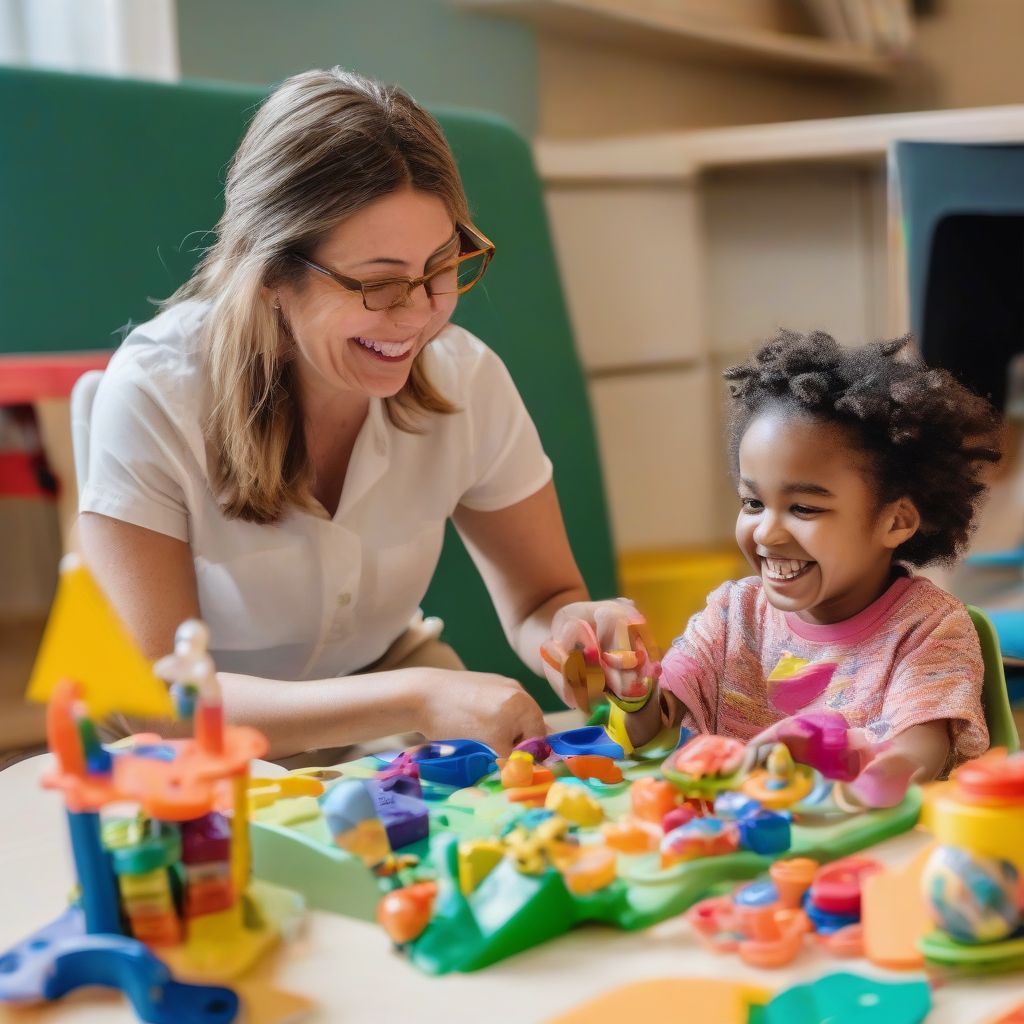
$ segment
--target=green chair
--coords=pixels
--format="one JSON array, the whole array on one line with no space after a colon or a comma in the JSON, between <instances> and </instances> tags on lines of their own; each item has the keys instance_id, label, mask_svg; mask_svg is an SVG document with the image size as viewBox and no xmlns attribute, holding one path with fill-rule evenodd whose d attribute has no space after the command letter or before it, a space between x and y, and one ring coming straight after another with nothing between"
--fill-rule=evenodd
<instances>
[{"instance_id":1,"label":"green chair","mask_svg":"<svg viewBox=\"0 0 1024 1024\"><path fill-rule=\"evenodd\" d=\"M985 707L985 714L990 736L990 745L994 747L1004 747L1011 753L1020 750L1020 740L1009 702L1004 667L998 637L991 621L981 609L968 605L967 609L979 636L984 664L983 700Z\"/></svg>"},{"instance_id":2,"label":"green chair","mask_svg":"<svg viewBox=\"0 0 1024 1024\"><path fill-rule=\"evenodd\" d=\"M4 313L0 353L34 354L115 348L121 326L153 315L151 299L168 296L189 274L222 209L223 173L248 121L267 90L211 82L158 83L0 67L0 120L8 142L0 148L0 297ZM572 548L592 593L605 597L617 591L611 539L589 404L561 290L538 180L527 143L504 121L486 114L442 109L436 112L457 156L475 219L497 245L497 256L485 282L462 301L455 319L485 340L507 363L552 460ZM525 668L508 646L480 580L455 532L450 528L438 572L423 602L425 612L444 617L447 637L471 669L500 672L523 680L549 709L559 705L547 686Z\"/></svg>"}]
</instances>

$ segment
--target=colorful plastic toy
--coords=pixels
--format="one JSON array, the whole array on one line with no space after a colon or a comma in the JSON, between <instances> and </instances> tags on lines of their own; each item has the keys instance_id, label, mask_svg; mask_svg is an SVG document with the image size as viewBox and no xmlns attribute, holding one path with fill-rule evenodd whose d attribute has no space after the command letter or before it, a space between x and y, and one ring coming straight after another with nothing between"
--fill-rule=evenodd
<instances>
[{"instance_id":1,"label":"colorful plastic toy","mask_svg":"<svg viewBox=\"0 0 1024 1024\"><path fill-rule=\"evenodd\" d=\"M225 725L215 672L205 647L208 633L201 622L186 622L177 631L174 653L149 670L84 568L75 561L64 565L58 593L30 685L30 696L47 702L47 735L55 765L42 784L63 794L79 889L72 909L0 958L0 999L19 1002L54 999L84 984L112 985L127 993L141 1019L157 1022L189 1020L216 1022L234 1019L239 1001L230 989L176 982L172 970L200 980L230 979L244 972L278 939L279 928L302 908L292 896L251 880L249 764L267 750L266 739L253 728ZM158 675L170 683L173 703L194 729L191 738L170 740L142 733L108 750L101 745L92 715L116 710L149 715L171 711L172 703ZM82 679L64 678L67 668L82 672Z\"/></svg>"},{"instance_id":2,"label":"colorful plastic toy","mask_svg":"<svg viewBox=\"0 0 1024 1024\"><path fill-rule=\"evenodd\" d=\"M731 896L716 896L699 901L684 916L704 945L717 953L737 952L745 962L758 967L779 967L790 963L804 947L804 935L814 935L820 945L836 957L862 956L864 951L864 935L859 912L859 883L873 872L873 863L864 858L853 857L820 867L814 860L803 858L777 862L771 866L769 879L763 879L738 887ZM816 885L824 895L824 907L816 903L813 893ZM825 908L841 906L848 912L841 914Z\"/></svg>"},{"instance_id":3,"label":"colorful plastic toy","mask_svg":"<svg viewBox=\"0 0 1024 1024\"><path fill-rule=\"evenodd\" d=\"M623 776L621 782L606 782L588 772L582 780L573 774L554 737L549 758L540 763L525 749L473 785L457 788L421 779L430 835L403 849L419 861L382 874L378 867L368 868L334 843L323 819L298 821L288 829L264 820L269 808L255 811L253 827L256 870L263 878L300 885L312 905L371 919L377 915L371 896L376 887L411 887L428 880L438 883L429 918L419 935L403 940L402 950L416 966L430 973L473 970L540 943L582 921L608 922L629 929L644 927L686 910L719 884L747 879L767 872L786 845L793 864L778 879L780 922L824 912L800 903L813 878L800 865L859 849L914 824L918 806L916 789L898 808L846 816L839 812L803 816L803 803L786 812L769 811L736 788L742 786L743 744L699 737L670 755L663 774L655 764L628 759L613 765ZM412 761L369 758L336 768L340 778L325 779L324 805L340 782L371 781ZM858 948L859 931L839 928L850 923L823 917L823 926L836 926L828 944L836 955ZM289 804L304 807L309 797L297 796L272 805L278 812ZM599 763L601 774L608 777L608 763Z\"/></svg>"},{"instance_id":4,"label":"colorful plastic toy","mask_svg":"<svg viewBox=\"0 0 1024 1024\"><path fill-rule=\"evenodd\" d=\"M746 747L738 740L717 736L701 735L692 739L670 755L662 764L662 773L686 796L712 800L719 792L737 787L741 780L739 776L746 754Z\"/></svg>"},{"instance_id":5,"label":"colorful plastic toy","mask_svg":"<svg viewBox=\"0 0 1024 1024\"><path fill-rule=\"evenodd\" d=\"M1024 964L1024 932L1020 931L1024 904L1024 754L1007 755L1004 750L994 750L956 770L949 782L929 787L927 804L922 819L939 843L922 873L922 895L939 929L921 938L920 947L929 962L970 971L990 971L1016 968Z\"/></svg>"}]
</instances>

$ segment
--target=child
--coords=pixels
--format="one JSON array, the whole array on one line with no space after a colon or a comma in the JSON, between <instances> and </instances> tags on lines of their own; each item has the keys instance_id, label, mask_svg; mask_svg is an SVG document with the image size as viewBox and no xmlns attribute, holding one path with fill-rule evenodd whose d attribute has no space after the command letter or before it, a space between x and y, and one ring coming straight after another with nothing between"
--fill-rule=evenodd
<instances>
[{"instance_id":1,"label":"child","mask_svg":"<svg viewBox=\"0 0 1024 1024\"><path fill-rule=\"evenodd\" d=\"M869 766L877 779L888 773L930 780L988 748L988 736L981 700L983 666L977 634L962 604L907 567L953 561L966 545L985 488L979 477L984 464L1000 457L986 442L998 424L993 408L942 371L930 369L916 358L902 358L908 338L845 350L825 333L804 335L783 331L745 363L725 371L732 398L729 451L740 500L735 537L756 575L718 587L663 660L663 700L682 702L673 717L702 731L750 740L789 715L808 710L837 710L879 755Z\"/></svg>"}]
</instances>

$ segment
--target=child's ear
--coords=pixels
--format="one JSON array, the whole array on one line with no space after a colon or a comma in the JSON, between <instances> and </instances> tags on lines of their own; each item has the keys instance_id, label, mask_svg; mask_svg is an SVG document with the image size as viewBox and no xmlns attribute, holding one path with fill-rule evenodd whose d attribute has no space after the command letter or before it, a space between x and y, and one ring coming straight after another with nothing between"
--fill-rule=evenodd
<instances>
[{"instance_id":1,"label":"child's ear","mask_svg":"<svg viewBox=\"0 0 1024 1024\"><path fill-rule=\"evenodd\" d=\"M886 506L883 516L883 524L885 531L883 542L886 547L894 550L915 535L921 524L921 515L913 501L906 497L902 497L896 501Z\"/></svg>"}]
</instances>

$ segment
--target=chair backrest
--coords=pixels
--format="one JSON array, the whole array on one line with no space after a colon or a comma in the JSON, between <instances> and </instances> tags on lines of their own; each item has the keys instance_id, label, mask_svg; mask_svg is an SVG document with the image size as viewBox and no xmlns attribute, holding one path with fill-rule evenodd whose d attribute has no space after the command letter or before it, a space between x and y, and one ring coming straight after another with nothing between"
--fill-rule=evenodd
<instances>
[{"instance_id":1,"label":"chair backrest","mask_svg":"<svg viewBox=\"0 0 1024 1024\"><path fill-rule=\"evenodd\" d=\"M1019 326L1024 315L1024 276L1019 255L1024 242L1024 145L898 142L892 151L906 247L911 326L927 362L950 370L971 387L1002 407L1006 392L1007 367L1011 357L1024 350L1024 337Z\"/></svg>"},{"instance_id":2,"label":"chair backrest","mask_svg":"<svg viewBox=\"0 0 1024 1024\"><path fill-rule=\"evenodd\" d=\"M96 394L104 371L96 370L89 370L78 379L73 386L70 399L70 412L71 434L77 488L80 493L87 482L89 455L89 440L92 410Z\"/></svg>"},{"instance_id":3,"label":"chair backrest","mask_svg":"<svg viewBox=\"0 0 1024 1024\"><path fill-rule=\"evenodd\" d=\"M216 83L157 83L0 67L0 122L10 144L0 146L0 286L5 319L0 330L0 353L116 348L119 326L153 316L152 298L166 297L188 276L221 212L224 171L247 123L267 90ZM488 114L435 110L455 153L476 222L497 245L497 255L484 283L461 301L455 319L479 336L505 360L551 457L573 551L592 592L603 597L617 591L609 525L588 399L566 312L538 180L527 143L505 122ZM478 576L455 533L450 529L440 566L422 606L446 620L446 636L470 668L505 673L535 687L548 708L559 704L511 652Z\"/></svg>"},{"instance_id":4,"label":"chair backrest","mask_svg":"<svg viewBox=\"0 0 1024 1024\"><path fill-rule=\"evenodd\" d=\"M1005 747L1010 753L1020 750L1020 741L1008 696L1004 667L997 634L991 621L981 609L968 605L967 609L979 636L984 664L983 700L991 747Z\"/></svg>"}]
</instances>

